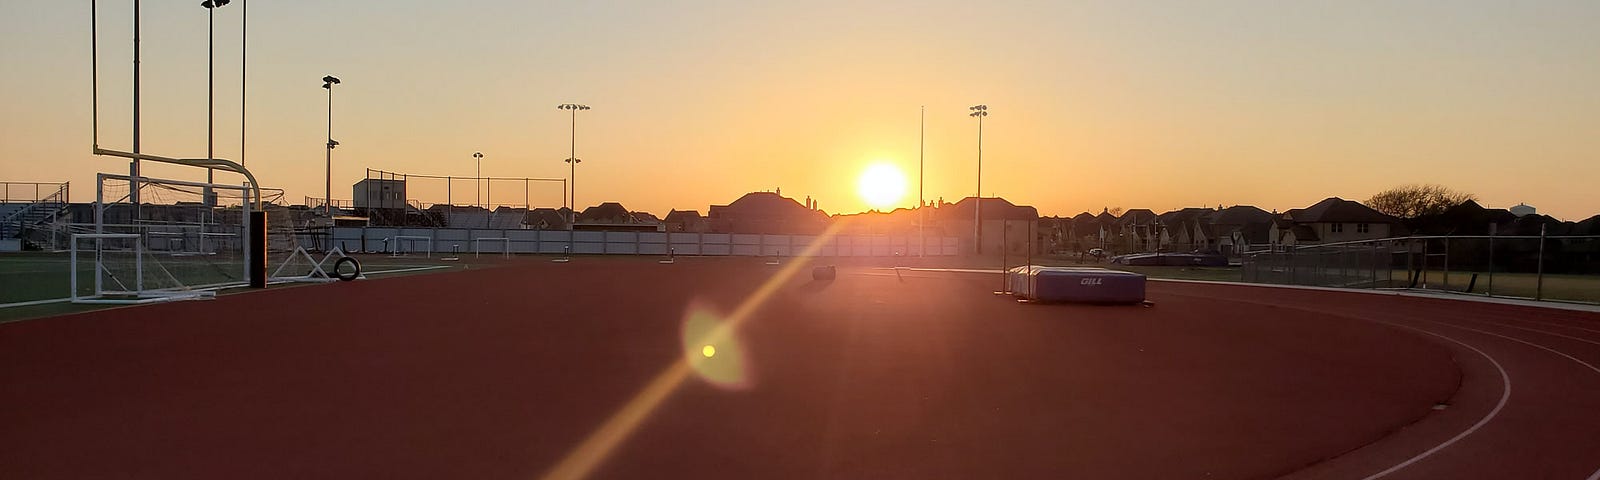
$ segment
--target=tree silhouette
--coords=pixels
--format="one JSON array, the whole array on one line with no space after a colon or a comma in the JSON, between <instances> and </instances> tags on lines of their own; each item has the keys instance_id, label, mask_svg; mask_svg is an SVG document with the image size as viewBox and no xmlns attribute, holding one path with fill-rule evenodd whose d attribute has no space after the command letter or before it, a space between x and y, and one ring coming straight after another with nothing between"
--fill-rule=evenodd
<instances>
[{"instance_id":1,"label":"tree silhouette","mask_svg":"<svg viewBox=\"0 0 1600 480\"><path fill-rule=\"evenodd\" d=\"M1458 191L1437 184L1410 184L1396 187L1376 193L1365 202L1366 205L1378 211L1404 219L1413 219L1421 216L1441 213L1449 208L1477 198L1474 194Z\"/></svg>"}]
</instances>

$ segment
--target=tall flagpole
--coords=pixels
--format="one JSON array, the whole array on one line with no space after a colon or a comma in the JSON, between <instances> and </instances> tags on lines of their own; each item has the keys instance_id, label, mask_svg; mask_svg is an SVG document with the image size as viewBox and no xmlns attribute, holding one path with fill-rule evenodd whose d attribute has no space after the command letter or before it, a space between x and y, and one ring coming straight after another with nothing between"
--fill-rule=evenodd
<instances>
[{"instance_id":1,"label":"tall flagpole","mask_svg":"<svg viewBox=\"0 0 1600 480\"><path fill-rule=\"evenodd\" d=\"M919 237L919 256L926 256L925 225L925 214L924 210L925 206L924 192L925 138L925 106L922 106L919 121Z\"/></svg>"}]
</instances>

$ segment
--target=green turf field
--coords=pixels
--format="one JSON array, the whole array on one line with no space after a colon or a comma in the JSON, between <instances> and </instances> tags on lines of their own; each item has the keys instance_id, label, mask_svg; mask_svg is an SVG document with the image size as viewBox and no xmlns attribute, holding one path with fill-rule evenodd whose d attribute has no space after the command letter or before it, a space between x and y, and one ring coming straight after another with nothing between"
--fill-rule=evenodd
<instances>
[{"instance_id":1,"label":"green turf field","mask_svg":"<svg viewBox=\"0 0 1600 480\"><path fill-rule=\"evenodd\" d=\"M71 294L71 261L68 253L24 252L0 255L0 305L30 302L39 304L0 307L0 322L62 314L104 307L87 305L78 305L65 301ZM166 281L164 274L185 278L188 284L197 285L244 282L240 274L243 270L241 260L198 257L164 256L154 260L160 262L162 269L145 268L146 286L157 286ZM356 255L366 275L400 275L454 270L476 266L489 266L515 260L498 257L475 258L470 256L449 262L439 257L369 255ZM88 262L80 261L80 293L92 294L92 268ZM221 294L236 293L245 289L224 289ZM277 267L275 259L269 262L269 273ZM119 280L131 282L129 275L122 275ZM293 286L298 284L287 284L273 287Z\"/></svg>"},{"instance_id":2,"label":"green turf field","mask_svg":"<svg viewBox=\"0 0 1600 480\"><path fill-rule=\"evenodd\" d=\"M1466 292L1470 283L1473 289L1469 293L1487 294L1491 293L1496 296L1535 298L1541 291L1538 275L1527 273L1496 273L1491 280L1487 272L1452 271L1447 274L1439 270L1430 270L1425 278L1428 290L1443 290ZM1595 303L1600 301L1600 275L1568 275L1544 274L1541 299ZM1407 271L1397 270L1393 272L1395 282L1402 284L1408 280ZM1478 276L1476 282L1471 282L1474 274ZM1418 287L1423 287L1419 280Z\"/></svg>"}]
</instances>

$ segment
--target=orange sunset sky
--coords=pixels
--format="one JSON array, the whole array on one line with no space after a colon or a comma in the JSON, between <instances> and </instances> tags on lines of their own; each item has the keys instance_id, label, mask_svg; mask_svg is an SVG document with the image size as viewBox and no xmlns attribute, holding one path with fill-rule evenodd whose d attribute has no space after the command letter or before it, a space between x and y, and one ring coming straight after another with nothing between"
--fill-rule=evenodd
<instances>
[{"instance_id":1,"label":"orange sunset sky","mask_svg":"<svg viewBox=\"0 0 1600 480\"><path fill-rule=\"evenodd\" d=\"M966 107L986 103L993 114L984 122L984 190L1057 216L1115 206L1152 209L1243 204L1281 210L1305 206L1329 195L1357 199L1401 183L1438 183L1475 193L1490 207L1526 202L1561 219L1578 220L1600 212L1600 3L1588 1L1505 2L1181 1L1101 2L486 2L277 0L249 2L248 167L268 186L286 189L291 203L322 194L326 98L319 79L328 73L342 78L334 97L334 198L346 198L366 167L414 173L472 175L476 150L488 176L565 177L570 118L555 105L573 101L594 107L578 116L578 204L610 201L658 214L727 203L745 192L780 188L787 197L813 197L832 214L863 210L855 179L874 161L897 165L913 182L900 206L916 203L919 106L926 106L926 196L953 201L973 194L978 130ZM8 0L0 4L0 181L72 181L75 201L92 201L95 172L126 172L125 160L90 156L89 1ZM144 151L191 158L205 155L206 11L195 1L143 1ZM126 150L130 143L131 10L127 1L100 1L101 146ZM217 157L239 158L241 0L217 11ZM146 175L199 180L193 169L151 167ZM560 206L559 186L533 192L535 206ZM521 203L520 190L495 201Z\"/></svg>"}]
</instances>

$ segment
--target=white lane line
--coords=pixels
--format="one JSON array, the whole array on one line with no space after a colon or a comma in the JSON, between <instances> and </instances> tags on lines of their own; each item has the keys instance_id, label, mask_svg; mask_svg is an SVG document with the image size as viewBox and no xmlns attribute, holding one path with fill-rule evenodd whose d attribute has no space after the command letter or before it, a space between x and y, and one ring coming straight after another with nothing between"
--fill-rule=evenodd
<instances>
[{"instance_id":1,"label":"white lane line","mask_svg":"<svg viewBox=\"0 0 1600 480\"><path fill-rule=\"evenodd\" d=\"M59 298L57 299L52 299L29 301L1 304L0 305L0 309L7 308L28 306L67 302L71 300L70 298Z\"/></svg>"},{"instance_id":2,"label":"white lane line","mask_svg":"<svg viewBox=\"0 0 1600 480\"><path fill-rule=\"evenodd\" d=\"M1511 393L1511 381L1508 374L1500 363L1487 353L1469 344L1446 335L1415 327L1380 320L1366 319L1370 321L1407 329L1441 338L1455 343L1473 351L1487 360L1496 368L1502 380L1502 395L1494 408L1483 417L1470 427L1451 438L1407 460L1364 478L1364 480L1374 480L1404 468L1428 457L1446 448L1473 433L1497 416L1506 404Z\"/></svg>"},{"instance_id":3,"label":"white lane line","mask_svg":"<svg viewBox=\"0 0 1600 480\"><path fill-rule=\"evenodd\" d=\"M1433 320L1419 319L1419 320L1471 331L1494 336L1524 344L1550 352L1578 363L1588 368L1598 374L1600 374L1600 368L1582 360L1552 348L1522 339L1492 332Z\"/></svg>"},{"instance_id":4,"label":"white lane line","mask_svg":"<svg viewBox=\"0 0 1600 480\"><path fill-rule=\"evenodd\" d=\"M1408 329L1446 339L1470 349L1491 362L1499 372L1503 381L1503 393L1500 401L1491 412L1470 428L1447 441L1400 464L1365 478L1364 480L1374 480L1405 467L1428 456L1466 436L1479 428L1499 413L1509 397L1511 384L1509 376L1496 360L1483 351L1456 339L1437 333L1418 328L1380 320L1361 318L1369 321ZM1517 338L1478 329L1427 319L1414 319L1441 325L1480 333L1514 341L1545 350L1578 363L1600 374L1600 368L1564 353L1548 347ZM1244 300L1230 299L1218 299L1220 300L1267 305L1272 305L1304 311L1315 311L1304 308ZM1600 469L1598 469L1585 480L1600 480ZM1192 282L1231 285L1242 285L1222 282ZM1215 298L1179 294L1177 295L1201 298Z\"/></svg>"},{"instance_id":5,"label":"white lane line","mask_svg":"<svg viewBox=\"0 0 1600 480\"><path fill-rule=\"evenodd\" d=\"M1430 320L1423 320L1425 321L1481 333L1498 337L1532 346L1555 354L1578 363L1599 374L1600 374L1600 369L1589 363L1567 354L1545 346L1517 338L1477 329ZM1600 479L1600 468L1598 468L1585 480L1595 480Z\"/></svg>"},{"instance_id":6,"label":"white lane line","mask_svg":"<svg viewBox=\"0 0 1600 480\"><path fill-rule=\"evenodd\" d=\"M1600 333L1600 329L1593 329L1554 322L1528 319L1510 319L1513 320L1557 327L1575 329L1595 333Z\"/></svg>"},{"instance_id":7,"label":"white lane line","mask_svg":"<svg viewBox=\"0 0 1600 480\"><path fill-rule=\"evenodd\" d=\"M1600 345L1600 341L1592 340L1534 328L1505 324L1489 320L1465 318L1465 320L1483 323L1500 327L1529 331L1569 339L1577 341L1596 345Z\"/></svg>"},{"instance_id":8,"label":"white lane line","mask_svg":"<svg viewBox=\"0 0 1600 480\"><path fill-rule=\"evenodd\" d=\"M1500 363L1490 355L1480 349L1458 339L1439 333L1407 325L1346 314L1322 312L1300 307L1236 299L1220 299L1213 297L1177 294L1181 296L1273 306L1315 313L1327 314L1371 322L1409 330L1437 337L1455 343L1472 351L1489 361L1496 369L1502 381L1502 394L1495 406L1487 414L1465 430L1445 441L1400 463L1366 477L1362 480L1376 480L1424 459L1450 446L1473 433L1497 416L1507 403L1513 389L1509 375Z\"/></svg>"},{"instance_id":9,"label":"white lane line","mask_svg":"<svg viewBox=\"0 0 1600 480\"><path fill-rule=\"evenodd\" d=\"M425 266L423 267L406 268L398 269L377 271L367 272L363 272L363 275L374 275L406 272L419 271L438 269L451 268L451 266Z\"/></svg>"},{"instance_id":10,"label":"white lane line","mask_svg":"<svg viewBox=\"0 0 1600 480\"><path fill-rule=\"evenodd\" d=\"M1003 270L993 269L966 269L944 268L908 268L908 270L913 271L938 272L969 273L977 273L996 274L1003 273Z\"/></svg>"}]
</instances>

